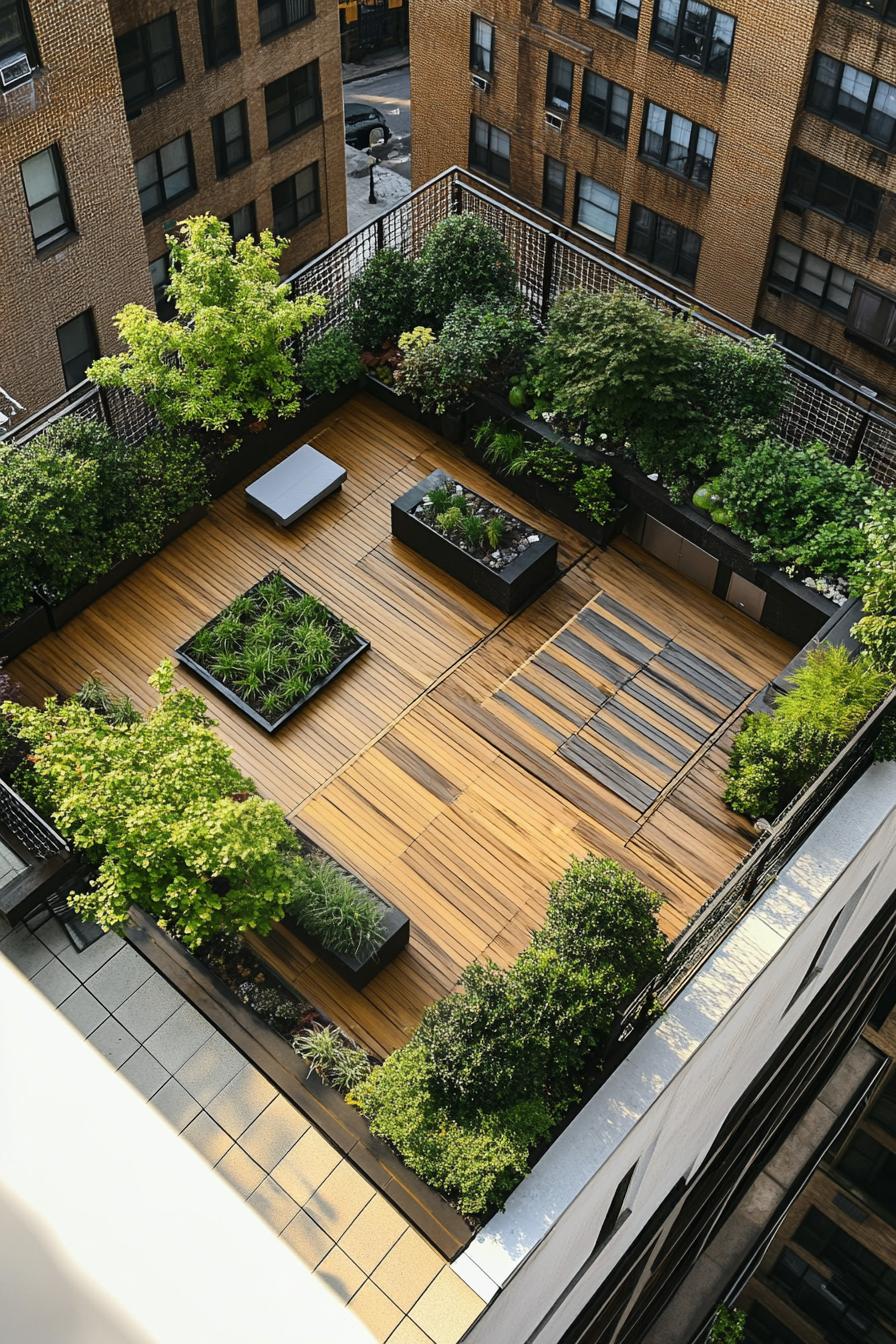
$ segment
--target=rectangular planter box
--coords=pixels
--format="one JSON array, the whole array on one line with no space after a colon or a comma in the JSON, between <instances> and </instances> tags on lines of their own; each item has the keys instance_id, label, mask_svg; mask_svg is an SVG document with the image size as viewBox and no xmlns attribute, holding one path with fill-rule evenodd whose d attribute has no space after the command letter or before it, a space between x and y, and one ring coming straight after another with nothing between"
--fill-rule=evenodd
<instances>
[{"instance_id":1,"label":"rectangular planter box","mask_svg":"<svg viewBox=\"0 0 896 1344\"><path fill-rule=\"evenodd\" d=\"M67 597L58 602L49 602L38 594L47 612L51 629L58 631L68 622L137 569L158 550L149 554L129 557L119 562L96 580L79 588ZM189 510L166 529L159 546L160 550L200 519L207 512L206 505L198 505Z\"/></svg>"},{"instance_id":2,"label":"rectangular planter box","mask_svg":"<svg viewBox=\"0 0 896 1344\"><path fill-rule=\"evenodd\" d=\"M392 535L507 614L517 611L553 580L556 575L558 544L555 539L543 536L500 571L495 571L414 516L413 511L430 489L447 480L445 472L435 471L391 505Z\"/></svg>"},{"instance_id":3,"label":"rectangular planter box","mask_svg":"<svg viewBox=\"0 0 896 1344\"><path fill-rule=\"evenodd\" d=\"M175 649L175 654L180 664L189 668L202 682L235 707L246 717L269 734L273 734L319 694L353 662L370 647L369 642L357 636L355 647L320 681L301 699L294 704L272 723L256 711L235 692L221 682L186 651L199 632L195 632L189 639ZM285 583L300 597L303 592L286 578ZM200 629L215 623L219 617L219 613Z\"/></svg>"},{"instance_id":4,"label":"rectangular planter box","mask_svg":"<svg viewBox=\"0 0 896 1344\"><path fill-rule=\"evenodd\" d=\"M375 950L360 958L335 952L324 947L319 940L309 933L288 913L284 918L284 924L323 961L334 970L354 989L360 991L408 945L410 930L410 920L401 910L393 906L375 893L371 893L384 908L384 940Z\"/></svg>"},{"instance_id":5,"label":"rectangular planter box","mask_svg":"<svg viewBox=\"0 0 896 1344\"><path fill-rule=\"evenodd\" d=\"M51 630L48 609L41 603L34 603L5 626L0 627L0 660L10 659L23 652Z\"/></svg>"},{"instance_id":6,"label":"rectangular planter box","mask_svg":"<svg viewBox=\"0 0 896 1344\"><path fill-rule=\"evenodd\" d=\"M457 410L438 414L421 411L415 407L408 397L402 397L391 387L383 383L371 374L365 374L365 388L377 399L409 418L423 425L453 443L462 443L474 418L476 403L472 402Z\"/></svg>"}]
</instances>

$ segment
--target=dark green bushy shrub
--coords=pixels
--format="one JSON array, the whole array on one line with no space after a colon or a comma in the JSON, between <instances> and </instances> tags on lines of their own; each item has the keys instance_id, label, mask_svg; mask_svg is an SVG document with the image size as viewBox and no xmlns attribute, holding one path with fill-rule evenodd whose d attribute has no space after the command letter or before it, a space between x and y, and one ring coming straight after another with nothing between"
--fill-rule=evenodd
<instances>
[{"instance_id":1,"label":"dark green bushy shrub","mask_svg":"<svg viewBox=\"0 0 896 1344\"><path fill-rule=\"evenodd\" d=\"M860 466L847 466L833 460L824 444L817 442L795 446L772 436L750 446L731 436L724 443L729 462L717 479L716 489L730 518L730 526L750 544L755 560L802 568L817 576L849 577L866 553L866 539L860 523L876 489Z\"/></svg>"},{"instance_id":2,"label":"dark green bushy shrub","mask_svg":"<svg viewBox=\"0 0 896 1344\"><path fill-rule=\"evenodd\" d=\"M579 509L598 525L602 524L609 519L615 497L612 486L612 469L607 465L587 465L582 467L581 473L574 486L574 492Z\"/></svg>"},{"instance_id":3,"label":"dark green bushy shrub","mask_svg":"<svg viewBox=\"0 0 896 1344\"><path fill-rule=\"evenodd\" d=\"M466 298L458 303L446 320L438 339L419 340L408 345L403 340L404 358L396 382L396 391L407 396L422 410L440 413L463 404L477 390L492 380L500 380L510 368L524 360L535 341L535 328L518 301L481 305Z\"/></svg>"},{"instance_id":4,"label":"dark green bushy shrub","mask_svg":"<svg viewBox=\"0 0 896 1344\"><path fill-rule=\"evenodd\" d=\"M694 395L702 405L716 432L731 430L747 435L762 434L775 422L790 396L790 385L784 353L776 347L771 336L740 342L716 334L701 334L695 346L696 362Z\"/></svg>"},{"instance_id":5,"label":"dark green bushy shrub","mask_svg":"<svg viewBox=\"0 0 896 1344\"><path fill-rule=\"evenodd\" d=\"M831 761L890 687L890 677L876 670L864 655L852 661L843 646L822 646L810 653L805 664L792 676L792 688L779 698L771 715L749 715L733 743L727 776L725 801L734 810L755 818L774 819L805 785L815 778Z\"/></svg>"},{"instance_id":6,"label":"dark green bushy shrub","mask_svg":"<svg viewBox=\"0 0 896 1344\"><path fill-rule=\"evenodd\" d=\"M349 332L342 327L325 333L321 338L311 343L304 354L299 370L299 377L302 390L308 395L332 394L359 378L363 367L358 346Z\"/></svg>"},{"instance_id":7,"label":"dark green bushy shrub","mask_svg":"<svg viewBox=\"0 0 896 1344\"><path fill-rule=\"evenodd\" d=\"M373 256L362 271L352 279L349 288L350 317L349 324L352 335L362 350L376 352L388 341L397 341L398 336L415 323L414 264L393 249L384 248Z\"/></svg>"},{"instance_id":8,"label":"dark green bushy shrub","mask_svg":"<svg viewBox=\"0 0 896 1344\"><path fill-rule=\"evenodd\" d=\"M863 528L866 550L854 571L853 592L862 599L863 615L852 631L876 668L896 677L896 491L878 491L872 501Z\"/></svg>"},{"instance_id":9,"label":"dark green bushy shrub","mask_svg":"<svg viewBox=\"0 0 896 1344\"><path fill-rule=\"evenodd\" d=\"M516 268L511 253L497 232L473 214L458 214L444 219L429 232L414 267L417 317L438 329L459 302L465 300L480 304L490 301L510 301L517 297Z\"/></svg>"}]
</instances>

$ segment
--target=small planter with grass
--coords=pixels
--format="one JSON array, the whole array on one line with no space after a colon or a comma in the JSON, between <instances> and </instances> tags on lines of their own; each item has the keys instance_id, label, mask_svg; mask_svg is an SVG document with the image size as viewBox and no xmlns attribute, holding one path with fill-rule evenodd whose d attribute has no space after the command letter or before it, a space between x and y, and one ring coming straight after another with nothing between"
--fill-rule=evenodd
<instances>
[{"instance_id":1,"label":"small planter with grass","mask_svg":"<svg viewBox=\"0 0 896 1344\"><path fill-rule=\"evenodd\" d=\"M556 574L558 543L439 471L435 471L392 504L392 535L506 613L515 612L552 581Z\"/></svg>"},{"instance_id":2,"label":"small planter with grass","mask_svg":"<svg viewBox=\"0 0 896 1344\"><path fill-rule=\"evenodd\" d=\"M273 734L369 647L369 643L316 598L302 590L275 570L240 596L175 652L180 662L264 730Z\"/></svg>"},{"instance_id":3,"label":"small planter with grass","mask_svg":"<svg viewBox=\"0 0 896 1344\"><path fill-rule=\"evenodd\" d=\"M284 916L284 924L355 989L361 990L409 943L410 921L404 913L380 896L297 831L302 860L295 865L294 896Z\"/></svg>"}]
</instances>

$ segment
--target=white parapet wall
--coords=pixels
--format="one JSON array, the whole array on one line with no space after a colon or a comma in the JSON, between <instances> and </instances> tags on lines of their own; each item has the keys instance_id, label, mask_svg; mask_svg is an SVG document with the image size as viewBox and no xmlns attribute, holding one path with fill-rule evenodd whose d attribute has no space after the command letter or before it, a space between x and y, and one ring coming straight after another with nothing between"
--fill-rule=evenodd
<instances>
[{"instance_id":1,"label":"white parapet wall","mask_svg":"<svg viewBox=\"0 0 896 1344\"><path fill-rule=\"evenodd\" d=\"M896 764L874 764L818 826L798 852L564 1132L458 1260L454 1268L490 1305L467 1336L469 1344L556 1344L681 1179L699 1170L726 1120L811 1003L823 1004L857 941L896 893ZM614 1231L595 1254L595 1244L616 1193L629 1178Z\"/></svg>"}]
</instances>

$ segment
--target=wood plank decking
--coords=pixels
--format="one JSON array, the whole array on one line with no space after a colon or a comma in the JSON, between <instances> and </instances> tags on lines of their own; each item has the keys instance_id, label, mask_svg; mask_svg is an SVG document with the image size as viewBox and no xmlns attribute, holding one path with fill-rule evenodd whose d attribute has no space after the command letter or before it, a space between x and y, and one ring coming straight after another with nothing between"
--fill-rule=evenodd
<instances>
[{"instance_id":1,"label":"wood plank decking","mask_svg":"<svg viewBox=\"0 0 896 1344\"><path fill-rule=\"evenodd\" d=\"M660 922L673 935L743 854L753 829L722 806L721 793L728 748L743 703L793 656L791 647L624 540L601 553L581 536L523 503L444 442L366 396L358 396L315 428L310 441L349 470L345 488L285 532L248 509L240 486L215 503L209 516L57 634L51 634L10 667L32 696L72 690L93 672L146 706L153 698L145 679L157 663L239 593L275 566L329 604L371 641L371 651L272 739L213 696L209 702L239 765L314 838L412 917L411 947L358 995L285 931L277 931L266 951L303 993L380 1053L403 1043L426 1003L451 988L466 961L488 955L504 962L521 949L543 913L548 885L574 855L593 849L631 866L667 897ZM562 577L528 609L509 620L390 537L389 503L438 466L560 540Z\"/></svg>"}]
</instances>

